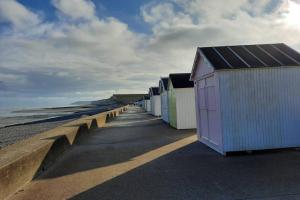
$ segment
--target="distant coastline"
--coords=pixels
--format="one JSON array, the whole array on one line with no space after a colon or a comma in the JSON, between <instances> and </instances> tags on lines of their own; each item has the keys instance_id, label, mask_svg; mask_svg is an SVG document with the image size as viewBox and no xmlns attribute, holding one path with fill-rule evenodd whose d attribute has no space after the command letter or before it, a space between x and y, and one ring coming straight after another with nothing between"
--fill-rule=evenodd
<instances>
[{"instance_id":1,"label":"distant coastline","mask_svg":"<svg viewBox=\"0 0 300 200\"><path fill-rule=\"evenodd\" d=\"M51 107L51 106L43 108L41 107L35 107L24 109L17 109L11 112L10 116L0 116L0 149L16 142L22 140L39 133L49 130L73 120L86 116L94 115L106 111L111 110L115 108L135 102L143 98L145 94L118 94L106 99L99 100L93 101L78 101L69 104L69 106L56 106Z\"/></svg>"},{"instance_id":2,"label":"distant coastline","mask_svg":"<svg viewBox=\"0 0 300 200\"><path fill-rule=\"evenodd\" d=\"M106 99L97 101L85 102L89 104L74 105L61 107L43 108L24 109L13 111L16 116L4 117L0 117L0 149L6 146L14 143L20 140L25 139L31 136L51 129L73 120L86 116L93 115L105 111L113 109L120 106L121 104L111 99Z\"/></svg>"},{"instance_id":3,"label":"distant coastline","mask_svg":"<svg viewBox=\"0 0 300 200\"><path fill-rule=\"evenodd\" d=\"M0 116L0 128L7 127L22 125L33 124L47 122L53 122L78 118L83 115L92 115L96 113L100 112L119 106L120 104L113 100L109 99L105 99L101 100L93 101L88 101L74 102L69 106L55 107L37 108L33 108L13 110L9 113L11 115L5 116Z\"/></svg>"}]
</instances>

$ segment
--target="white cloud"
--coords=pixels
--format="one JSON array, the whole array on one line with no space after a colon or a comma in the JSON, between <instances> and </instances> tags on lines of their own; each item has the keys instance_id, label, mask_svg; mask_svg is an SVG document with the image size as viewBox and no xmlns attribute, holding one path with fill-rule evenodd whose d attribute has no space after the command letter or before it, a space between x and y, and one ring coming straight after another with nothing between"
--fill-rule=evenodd
<instances>
[{"instance_id":1,"label":"white cloud","mask_svg":"<svg viewBox=\"0 0 300 200\"><path fill-rule=\"evenodd\" d=\"M65 16L54 22L44 22L21 31L12 31L11 35L0 35L0 71L10 74L0 83L10 90L24 94L62 96L90 96L102 98L108 96L113 92L147 92L148 87L156 85L160 77L176 72L190 72L197 46L204 46L278 42L284 42L300 49L300 28L287 23L290 13L287 0L277 2L270 0L243 0L239 1L233 0L224 1L220 0L167 0L163 2L156 2L141 6L141 16L152 29L152 33L148 34L137 33L129 29L128 25L113 17L98 19L95 6L91 1L85 0L68 1L64 0L52 0L59 14ZM18 84L13 85L13 77L18 77Z\"/></svg>"},{"instance_id":2,"label":"white cloud","mask_svg":"<svg viewBox=\"0 0 300 200\"><path fill-rule=\"evenodd\" d=\"M286 6L287 1L279 1L265 0L258 3L254 0L249 1L245 0L238 1L232 0L227 1L211 0L195 0L191 1L185 0L173 0L179 8L175 9L169 5L167 13L173 13L172 17L166 19L160 17L161 13L150 12L152 19L159 18L153 26L154 33L159 33L152 36L152 45L159 46L166 49L171 48L196 48L196 46L219 45L257 43L280 42L285 42L292 45L300 44L298 36L300 32L300 28L288 26L288 23L285 22L286 17L282 14L288 12ZM176 18L183 15L191 17L193 23L188 22L184 25L177 26L181 23L176 23ZM164 4L160 3L153 6L147 10L157 10ZM147 15L144 14L145 21L149 21ZM157 29L161 24L165 24L163 28ZM258 8L256 10L252 9L255 4ZM289 32L289 37L284 36ZM251 9L255 14L249 12ZM143 9L141 13L146 13Z\"/></svg>"},{"instance_id":3,"label":"white cloud","mask_svg":"<svg viewBox=\"0 0 300 200\"><path fill-rule=\"evenodd\" d=\"M7 78L1 83L10 86L10 90L23 93L22 95L62 95L66 96L94 94L97 91L111 91L123 87L130 88L129 81L125 82L131 70L137 72L142 65L135 65L142 60L137 52L143 39L143 35L135 33L129 30L127 25L114 18L108 18L102 19L94 18L91 20L74 23L62 19L57 22L53 22L49 23L45 22L37 26L19 31L13 32L9 35L2 35L0 38L0 71L4 71L11 76L22 76L26 82L22 85L16 83L15 87L10 83L14 83Z\"/></svg>"},{"instance_id":4,"label":"white cloud","mask_svg":"<svg viewBox=\"0 0 300 200\"><path fill-rule=\"evenodd\" d=\"M90 20L95 18L95 6L93 2L89 0L52 0L53 4L62 14L75 20L81 19L85 19Z\"/></svg>"},{"instance_id":5,"label":"white cloud","mask_svg":"<svg viewBox=\"0 0 300 200\"><path fill-rule=\"evenodd\" d=\"M11 23L14 27L15 28L24 28L29 26L36 25L40 22L38 15L32 12L25 7L21 4L14 0L1 0L0 3L0 23L2 22L6 22Z\"/></svg>"},{"instance_id":6,"label":"white cloud","mask_svg":"<svg viewBox=\"0 0 300 200\"><path fill-rule=\"evenodd\" d=\"M159 33L161 30L168 29L175 26L178 27L186 27L192 25L192 20L190 16L181 12L175 12L173 3L159 3L161 4L153 5L155 4L150 4L143 6L141 10L143 18L144 18L145 22L149 23L154 26L153 29L156 34L160 34Z\"/></svg>"}]
</instances>

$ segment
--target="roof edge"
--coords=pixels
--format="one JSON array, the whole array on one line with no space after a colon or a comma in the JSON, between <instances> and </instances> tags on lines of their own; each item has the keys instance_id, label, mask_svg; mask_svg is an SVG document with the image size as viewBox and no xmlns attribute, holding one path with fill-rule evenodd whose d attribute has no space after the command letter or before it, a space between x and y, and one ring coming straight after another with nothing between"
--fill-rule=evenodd
<instances>
[{"instance_id":1,"label":"roof edge","mask_svg":"<svg viewBox=\"0 0 300 200\"><path fill-rule=\"evenodd\" d=\"M197 47L196 55L195 56L192 69L190 79L190 81L194 81L194 77L198 64L201 54L200 51L201 53L201 48L199 47Z\"/></svg>"}]
</instances>

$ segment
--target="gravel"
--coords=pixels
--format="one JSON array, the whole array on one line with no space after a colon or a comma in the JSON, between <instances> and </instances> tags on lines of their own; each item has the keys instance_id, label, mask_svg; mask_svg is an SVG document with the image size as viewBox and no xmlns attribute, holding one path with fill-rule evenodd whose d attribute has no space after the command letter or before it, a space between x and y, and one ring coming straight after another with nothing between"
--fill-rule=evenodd
<instances>
[{"instance_id":1,"label":"gravel","mask_svg":"<svg viewBox=\"0 0 300 200\"><path fill-rule=\"evenodd\" d=\"M0 128L0 149L16 142L27 138L45 131L52 129L70 121L72 120L61 120L63 121L50 122L38 123L36 124L20 125L8 127Z\"/></svg>"}]
</instances>

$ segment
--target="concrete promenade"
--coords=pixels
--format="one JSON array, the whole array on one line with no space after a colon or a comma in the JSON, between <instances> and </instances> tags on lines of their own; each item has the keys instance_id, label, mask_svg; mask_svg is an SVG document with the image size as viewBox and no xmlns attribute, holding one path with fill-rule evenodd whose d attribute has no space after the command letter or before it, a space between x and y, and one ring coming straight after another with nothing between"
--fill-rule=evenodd
<instances>
[{"instance_id":1,"label":"concrete promenade","mask_svg":"<svg viewBox=\"0 0 300 200\"><path fill-rule=\"evenodd\" d=\"M10 198L13 199L70 199L74 200L85 199L117 200L122 199L152 200L201 199L209 200L234 199L263 199L267 200L292 199L300 199L300 151L294 149L257 152L251 155L239 154L225 157L217 153L201 143L197 142L195 130L176 130L163 123L160 119L153 117L136 107L130 107L128 111L108 122L106 127L95 130L70 149L45 173L30 183Z\"/></svg>"}]
</instances>

